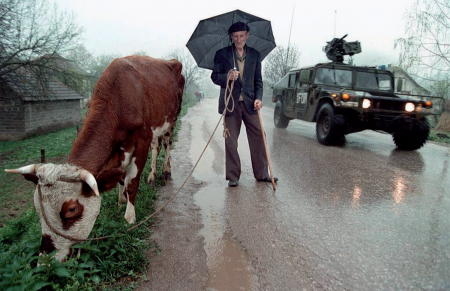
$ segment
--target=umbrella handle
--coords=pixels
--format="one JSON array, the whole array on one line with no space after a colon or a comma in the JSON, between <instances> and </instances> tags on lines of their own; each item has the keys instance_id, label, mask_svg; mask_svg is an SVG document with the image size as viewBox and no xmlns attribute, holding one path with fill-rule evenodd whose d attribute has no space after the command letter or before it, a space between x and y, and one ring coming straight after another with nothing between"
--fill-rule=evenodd
<instances>
[{"instance_id":1,"label":"umbrella handle","mask_svg":"<svg viewBox=\"0 0 450 291\"><path fill-rule=\"evenodd\" d=\"M232 55L234 68L232 69L236 70L235 55L234 49L234 45L233 44L231 45L232 51ZM230 38L231 40L231 35Z\"/></svg>"}]
</instances>

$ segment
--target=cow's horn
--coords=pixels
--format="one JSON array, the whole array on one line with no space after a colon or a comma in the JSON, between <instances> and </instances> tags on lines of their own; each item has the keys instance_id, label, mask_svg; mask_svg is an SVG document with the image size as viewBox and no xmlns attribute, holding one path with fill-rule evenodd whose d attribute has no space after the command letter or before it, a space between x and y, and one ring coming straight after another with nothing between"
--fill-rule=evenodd
<instances>
[{"instance_id":1,"label":"cow's horn","mask_svg":"<svg viewBox=\"0 0 450 291\"><path fill-rule=\"evenodd\" d=\"M81 169L80 176L79 174L80 179L88 184L97 196L99 196L100 195L95 177L89 172L88 171L83 169L82 171Z\"/></svg>"},{"instance_id":2,"label":"cow's horn","mask_svg":"<svg viewBox=\"0 0 450 291\"><path fill-rule=\"evenodd\" d=\"M36 172L36 164L32 164L20 168L14 169L5 169L5 172L9 173L20 174L35 174Z\"/></svg>"}]
</instances>

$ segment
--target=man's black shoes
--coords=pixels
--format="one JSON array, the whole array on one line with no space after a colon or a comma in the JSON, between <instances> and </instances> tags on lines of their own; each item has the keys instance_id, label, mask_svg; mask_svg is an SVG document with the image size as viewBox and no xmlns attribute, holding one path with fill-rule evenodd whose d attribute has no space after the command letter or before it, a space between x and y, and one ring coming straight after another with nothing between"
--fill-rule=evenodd
<instances>
[{"instance_id":1,"label":"man's black shoes","mask_svg":"<svg viewBox=\"0 0 450 291\"><path fill-rule=\"evenodd\" d=\"M239 182L236 180L229 180L228 185L230 187L235 187L239 185ZM271 183L272 181L270 176L268 177L267 177L263 179L257 179L258 182L267 182ZM274 177L274 182L277 182L278 180L278 178Z\"/></svg>"},{"instance_id":2,"label":"man's black shoes","mask_svg":"<svg viewBox=\"0 0 450 291\"><path fill-rule=\"evenodd\" d=\"M228 185L230 187L235 187L239 185L239 182L234 180L229 180Z\"/></svg>"},{"instance_id":3,"label":"man's black shoes","mask_svg":"<svg viewBox=\"0 0 450 291\"><path fill-rule=\"evenodd\" d=\"M257 181L262 182L270 182L271 184L272 180L270 176L269 176L263 179L257 179ZM274 182L277 182L278 180L278 178L276 177L274 177Z\"/></svg>"}]
</instances>

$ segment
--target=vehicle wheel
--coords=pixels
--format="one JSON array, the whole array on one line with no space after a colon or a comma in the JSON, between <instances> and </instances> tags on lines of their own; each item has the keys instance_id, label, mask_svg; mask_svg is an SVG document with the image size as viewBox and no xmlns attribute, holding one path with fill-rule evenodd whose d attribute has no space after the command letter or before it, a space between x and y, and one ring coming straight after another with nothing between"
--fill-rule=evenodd
<instances>
[{"instance_id":1,"label":"vehicle wheel","mask_svg":"<svg viewBox=\"0 0 450 291\"><path fill-rule=\"evenodd\" d=\"M393 139L398 149L403 150L416 150L420 148L425 144L429 134L430 126L427 119L423 118L418 123L414 125L413 129L410 131L405 131L397 132L393 134Z\"/></svg>"},{"instance_id":2,"label":"vehicle wheel","mask_svg":"<svg viewBox=\"0 0 450 291\"><path fill-rule=\"evenodd\" d=\"M344 132L345 120L343 116L335 114L332 106L328 103L324 103L319 110L316 125L316 135L318 140L320 144L325 145L339 145L345 143L345 137Z\"/></svg>"},{"instance_id":3,"label":"vehicle wheel","mask_svg":"<svg viewBox=\"0 0 450 291\"><path fill-rule=\"evenodd\" d=\"M276 104L274 112L274 123L276 128L287 128L288 125L290 120L284 115L282 109L282 105L281 101L278 101Z\"/></svg>"}]
</instances>

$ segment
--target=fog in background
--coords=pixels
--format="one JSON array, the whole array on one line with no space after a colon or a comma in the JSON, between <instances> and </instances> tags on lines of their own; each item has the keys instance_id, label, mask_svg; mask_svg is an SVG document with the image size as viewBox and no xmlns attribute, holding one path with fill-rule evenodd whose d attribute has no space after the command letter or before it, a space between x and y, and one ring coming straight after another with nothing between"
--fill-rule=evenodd
<instances>
[{"instance_id":1,"label":"fog in background","mask_svg":"<svg viewBox=\"0 0 450 291\"><path fill-rule=\"evenodd\" d=\"M398 51L394 51L394 40L404 36L404 14L413 5L413 0L383 0L375 1L355 0L339 1L327 0L305 1L263 1L257 0L235 1L205 1L201 0L183 1L153 1L131 0L126 1L108 0L54 0L60 9L75 12L78 23L84 28L85 47L95 55L108 54L129 55L139 51L144 51L149 55L156 58L163 57L175 49L184 47L200 20L237 9L270 20L277 45L287 46L289 42L289 33L293 14L292 31L290 42L297 45L301 53L300 66L328 61L321 48L334 37L340 37L348 33L347 41L361 41L362 53L354 57L354 63L358 65L378 65L398 62Z\"/></svg>"}]
</instances>

